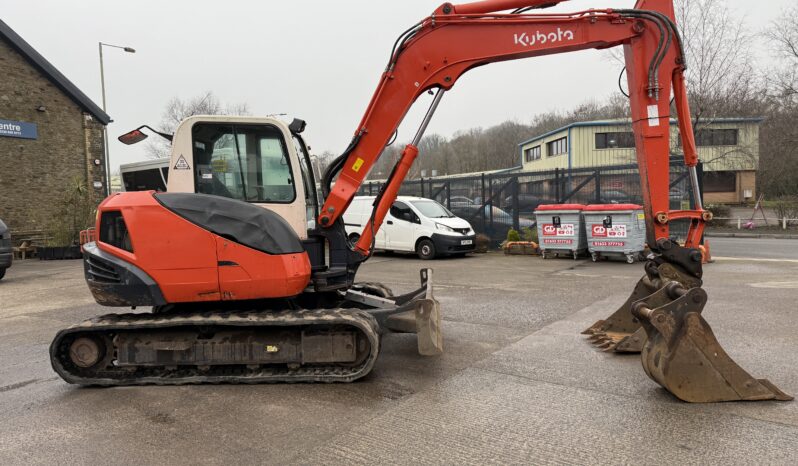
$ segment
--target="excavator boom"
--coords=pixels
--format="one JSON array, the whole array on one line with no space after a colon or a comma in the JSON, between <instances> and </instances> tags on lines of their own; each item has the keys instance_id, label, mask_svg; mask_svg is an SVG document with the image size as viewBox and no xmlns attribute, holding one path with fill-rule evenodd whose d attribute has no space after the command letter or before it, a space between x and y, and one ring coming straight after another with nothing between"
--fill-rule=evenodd
<instances>
[{"instance_id":1,"label":"excavator boom","mask_svg":"<svg viewBox=\"0 0 798 466\"><path fill-rule=\"evenodd\" d=\"M641 352L644 370L654 380L685 401L792 399L766 380L753 379L723 351L701 314L706 293L701 289L702 265L699 247L705 224L712 215L703 209L696 169L698 159L689 110L684 73L686 65L682 43L674 19L672 0L638 0L633 9L588 10L574 13L528 14L529 10L548 7L561 2L556 0L492 0L456 5L445 3L398 38L376 90L347 150L331 164L324 176L325 202L317 220L324 229L337 223L414 101L422 94L433 89L438 91L412 142L407 145L376 199L371 217L353 250L367 257L373 248L373 239L418 153L417 145L443 95L467 71L489 63L583 50L623 46L626 66L632 122L647 229L647 241L652 253L645 267L646 272L627 301L608 319L600 320L583 332L606 351ZM671 210L669 204L669 178L671 94L679 126L684 157L694 195L693 210ZM689 228L683 246L670 239L669 223L676 220L689 221ZM676 294L662 292L675 286L684 291ZM638 312L645 305L654 306L647 312Z\"/></svg>"}]
</instances>

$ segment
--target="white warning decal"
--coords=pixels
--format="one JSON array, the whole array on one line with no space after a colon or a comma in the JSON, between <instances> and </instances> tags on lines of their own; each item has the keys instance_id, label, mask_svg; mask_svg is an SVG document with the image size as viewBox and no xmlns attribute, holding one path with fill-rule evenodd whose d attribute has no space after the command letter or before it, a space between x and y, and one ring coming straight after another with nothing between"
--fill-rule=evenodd
<instances>
[{"instance_id":1,"label":"white warning decal","mask_svg":"<svg viewBox=\"0 0 798 466\"><path fill-rule=\"evenodd\" d=\"M180 156L176 163L174 167L175 170L190 170L190 166L182 154Z\"/></svg>"},{"instance_id":2,"label":"white warning decal","mask_svg":"<svg viewBox=\"0 0 798 466\"><path fill-rule=\"evenodd\" d=\"M648 105L647 108L648 118L648 122L649 126L659 126L660 122L659 121L658 105Z\"/></svg>"}]
</instances>

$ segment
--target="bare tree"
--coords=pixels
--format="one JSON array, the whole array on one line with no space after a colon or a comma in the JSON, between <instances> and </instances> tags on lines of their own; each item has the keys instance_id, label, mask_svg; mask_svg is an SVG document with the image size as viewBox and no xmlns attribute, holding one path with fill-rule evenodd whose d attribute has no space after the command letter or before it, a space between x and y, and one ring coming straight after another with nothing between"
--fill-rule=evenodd
<instances>
[{"instance_id":1,"label":"bare tree","mask_svg":"<svg viewBox=\"0 0 798 466\"><path fill-rule=\"evenodd\" d=\"M161 132L172 134L180 123L186 118L195 115L249 115L249 109L246 103L230 104L223 105L215 94L211 90L200 95L186 100L174 96L167 104L162 115L162 120L158 128ZM166 157L170 156L170 148L169 143L161 138L149 140L145 148L145 155L151 159Z\"/></svg>"},{"instance_id":2,"label":"bare tree","mask_svg":"<svg viewBox=\"0 0 798 466\"><path fill-rule=\"evenodd\" d=\"M769 114L763 126L760 138L762 150L759 167L759 190L771 198L782 196L798 196L798 127L795 123L798 119L798 42L798 5L781 11L778 18L764 34L771 44L778 66L767 72Z\"/></svg>"},{"instance_id":3,"label":"bare tree","mask_svg":"<svg viewBox=\"0 0 798 466\"><path fill-rule=\"evenodd\" d=\"M773 73L769 73L769 86L773 96L779 105L795 105L798 101L798 6L793 6L782 11L778 19L774 21L769 30L764 33L774 49L775 58L782 65L775 69Z\"/></svg>"},{"instance_id":4,"label":"bare tree","mask_svg":"<svg viewBox=\"0 0 798 466\"><path fill-rule=\"evenodd\" d=\"M684 46L687 66L686 77L694 131L698 137L720 117L734 117L761 116L765 110L761 98L761 88L756 70L751 47L754 37L747 29L743 20L734 16L725 0L676 0L674 4L676 18ZM712 159L726 158L732 164L739 162L740 167L755 165L757 148L742 147L738 150L714 154Z\"/></svg>"},{"instance_id":5,"label":"bare tree","mask_svg":"<svg viewBox=\"0 0 798 466\"><path fill-rule=\"evenodd\" d=\"M747 112L745 106L749 100L756 97L757 87L751 45L753 38L740 18L733 17L728 6L724 0L676 0L674 3L677 22L683 40L687 66L686 76L695 126L700 127L703 121L711 123L714 118Z\"/></svg>"}]
</instances>

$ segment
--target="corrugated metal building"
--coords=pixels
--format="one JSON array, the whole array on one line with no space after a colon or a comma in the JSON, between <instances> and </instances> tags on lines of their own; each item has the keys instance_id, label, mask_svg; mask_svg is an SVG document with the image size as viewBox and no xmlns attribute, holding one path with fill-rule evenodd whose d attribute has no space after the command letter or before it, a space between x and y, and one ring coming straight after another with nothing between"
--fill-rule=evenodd
<instances>
[{"instance_id":1,"label":"corrugated metal building","mask_svg":"<svg viewBox=\"0 0 798 466\"><path fill-rule=\"evenodd\" d=\"M528 171L593 167L636 163L634 144L630 120L606 120L577 122L519 143L519 157L524 171ZM704 165L704 198L706 203L739 203L750 199L755 193L756 173L759 157L759 128L762 118L719 118L703 126L696 134L699 156ZM671 147L674 154L681 154L681 144L676 121L671 120Z\"/></svg>"}]
</instances>

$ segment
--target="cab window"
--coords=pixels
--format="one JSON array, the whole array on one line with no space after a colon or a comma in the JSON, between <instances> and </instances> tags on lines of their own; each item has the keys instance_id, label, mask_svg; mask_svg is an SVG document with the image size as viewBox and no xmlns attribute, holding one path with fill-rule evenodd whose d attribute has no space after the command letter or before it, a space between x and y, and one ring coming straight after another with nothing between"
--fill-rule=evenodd
<instances>
[{"instance_id":1,"label":"cab window","mask_svg":"<svg viewBox=\"0 0 798 466\"><path fill-rule=\"evenodd\" d=\"M404 203L400 201L395 201L389 211L391 215L395 218L399 220L403 220L409 222L416 222L416 216L409 206Z\"/></svg>"},{"instance_id":2,"label":"cab window","mask_svg":"<svg viewBox=\"0 0 798 466\"><path fill-rule=\"evenodd\" d=\"M198 193L210 194L252 202L277 203L292 203L296 196L293 176L282 132L272 125L260 125L205 123L197 123L192 130L192 142L195 173L195 186Z\"/></svg>"},{"instance_id":3,"label":"cab window","mask_svg":"<svg viewBox=\"0 0 798 466\"><path fill-rule=\"evenodd\" d=\"M314 176L312 172L312 165L310 165L310 157L303 142L294 134L292 138L296 153L298 157L302 176L305 195L306 211L306 218L309 223L308 228L313 228L315 225L315 219L318 215L316 189L314 182Z\"/></svg>"}]
</instances>

